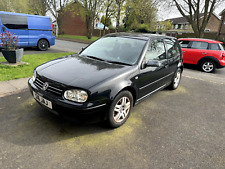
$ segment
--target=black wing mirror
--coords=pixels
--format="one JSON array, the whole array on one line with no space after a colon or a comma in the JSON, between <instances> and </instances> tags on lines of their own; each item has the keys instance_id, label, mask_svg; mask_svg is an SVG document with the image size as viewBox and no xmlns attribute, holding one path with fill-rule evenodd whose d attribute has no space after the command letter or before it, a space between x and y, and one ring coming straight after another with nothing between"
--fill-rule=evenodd
<instances>
[{"instance_id":1,"label":"black wing mirror","mask_svg":"<svg viewBox=\"0 0 225 169\"><path fill-rule=\"evenodd\" d=\"M162 65L160 61L156 60L148 60L148 62L146 64L147 67L160 67Z\"/></svg>"}]
</instances>

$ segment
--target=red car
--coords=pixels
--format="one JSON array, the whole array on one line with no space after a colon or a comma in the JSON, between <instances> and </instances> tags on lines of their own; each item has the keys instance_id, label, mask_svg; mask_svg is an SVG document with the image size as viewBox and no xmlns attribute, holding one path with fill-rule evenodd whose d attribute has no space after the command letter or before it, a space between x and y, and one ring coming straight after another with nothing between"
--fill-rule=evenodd
<instances>
[{"instance_id":1,"label":"red car","mask_svg":"<svg viewBox=\"0 0 225 169\"><path fill-rule=\"evenodd\" d=\"M194 64L199 66L204 72L209 72L207 73L213 72L216 68L220 68L225 67L225 49L223 45L222 46L222 42L213 40L206 39L188 38L182 38L178 40L181 46L183 54L183 63L190 64Z\"/></svg>"}]
</instances>

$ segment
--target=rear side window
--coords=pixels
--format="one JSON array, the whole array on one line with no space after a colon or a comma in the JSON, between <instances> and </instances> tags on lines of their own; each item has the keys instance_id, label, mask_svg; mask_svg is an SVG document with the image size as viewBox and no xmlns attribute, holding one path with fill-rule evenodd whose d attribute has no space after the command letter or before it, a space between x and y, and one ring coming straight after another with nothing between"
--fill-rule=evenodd
<instances>
[{"instance_id":1,"label":"rear side window","mask_svg":"<svg viewBox=\"0 0 225 169\"><path fill-rule=\"evenodd\" d=\"M188 48L189 42L191 41L180 40L182 41L179 41L181 48Z\"/></svg>"},{"instance_id":2,"label":"rear side window","mask_svg":"<svg viewBox=\"0 0 225 169\"><path fill-rule=\"evenodd\" d=\"M0 14L1 21L3 25L9 29L28 29L27 18L26 16L11 15L5 14Z\"/></svg>"},{"instance_id":3,"label":"rear side window","mask_svg":"<svg viewBox=\"0 0 225 169\"><path fill-rule=\"evenodd\" d=\"M208 47L208 43L206 42L193 41L191 47L193 49L207 49Z\"/></svg>"},{"instance_id":4,"label":"rear side window","mask_svg":"<svg viewBox=\"0 0 225 169\"><path fill-rule=\"evenodd\" d=\"M169 59L174 57L178 57L180 55L180 51L178 45L178 43L173 39L166 39L164 40L167 50L167 58Z\"/></svg>"},{"instance_id":5,"label":"rear side window","mask_svg":"<svg viewBox=\"0 0 225 169\"><path fill-rule=\"evenodd\" d=\"M210 43L209 45L209 49L212 50L221 50L221 49L218 43Z\"/></svg>"}]
</instances>

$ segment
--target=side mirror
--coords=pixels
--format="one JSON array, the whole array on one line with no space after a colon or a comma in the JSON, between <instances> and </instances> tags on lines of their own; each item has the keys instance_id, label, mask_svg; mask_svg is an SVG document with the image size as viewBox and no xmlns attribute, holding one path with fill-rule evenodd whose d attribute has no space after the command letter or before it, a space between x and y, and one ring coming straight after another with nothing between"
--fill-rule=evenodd
<instances>
[{"instance_id":1,"label":"side mirror","mask_svg":"<svg viewBox=\"0 0 225 169\"><path fill-rule=\"evenodd\" d=\"M162 65L160 61L156 60L148 60L148 62L146 64L147 67L160 67Z\"/></svg>"}]
</instances>

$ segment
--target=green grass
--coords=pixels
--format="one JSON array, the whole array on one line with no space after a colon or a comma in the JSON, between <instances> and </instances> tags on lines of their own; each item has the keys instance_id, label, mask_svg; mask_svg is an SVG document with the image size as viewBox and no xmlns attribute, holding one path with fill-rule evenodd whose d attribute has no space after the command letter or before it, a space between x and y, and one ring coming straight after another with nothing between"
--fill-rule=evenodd
<instances>
[{"instance_id":1,"label":"green grass","mask_svg":"<svg viewBox=\"0 0 225 169\"><path fill-rule=\"evenodd\" d=\"M63 34L65 35L58 35L58 37L67 38L81 40L89 41L92 42L98 39L100 38L98 37L93 36L91 37L93 38L89 39L85 36L70 35Z\"/></svg>"},{"instance_id":2,"label":"green grass","mask_svg":"<svg viewBox=\"0 0 225 169\"><path fill-rule=\"evenodd\" d=\"M30 77L32 76L34 68L35 68L39 65L51 60L64 56L71 54L73 54L68 52L69 53L52 53L40 54L24 55L22 59L22 63L23 62L29 63L27 64L15 66L9 66L1 64L0 65L0 81L4 81L9 80L21 78ZM5 58L4 57L0 57L0 62L6 62Z\"/></svg>"}]
</instances>

